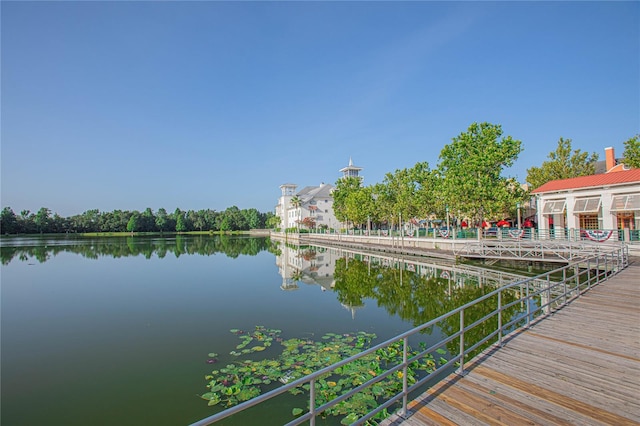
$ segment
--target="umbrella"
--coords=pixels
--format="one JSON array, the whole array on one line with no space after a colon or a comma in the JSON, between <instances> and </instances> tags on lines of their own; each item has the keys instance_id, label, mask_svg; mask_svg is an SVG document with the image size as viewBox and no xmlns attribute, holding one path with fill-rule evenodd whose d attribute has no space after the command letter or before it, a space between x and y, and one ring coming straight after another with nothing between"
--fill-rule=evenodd
<instances>
[{"instance_id":1,"label":"umbrella","mask_svg":"<svg viewBox=\"0 0 640 426\"><path fill-rule=\"evenodd\" d=\"M508 227L510 223L504 220L499 220L501 221L497 222L496 226L501 227Z\"/></svg>"}]
</instances>

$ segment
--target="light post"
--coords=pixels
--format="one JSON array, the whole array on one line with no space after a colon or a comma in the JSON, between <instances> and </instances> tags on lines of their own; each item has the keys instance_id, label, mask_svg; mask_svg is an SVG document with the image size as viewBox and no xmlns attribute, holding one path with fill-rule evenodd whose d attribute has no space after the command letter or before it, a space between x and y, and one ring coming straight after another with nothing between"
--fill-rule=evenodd
<instances>
[{"instance_id":1,"label":"light post","mask_svg":"<svg viewBox=\"0 0 640 426\"><path fill-rule=\"evenodd\" d=\"M447 226L447 230L448 232L450 228L449 217L449 208L450 207L446 206L446 220Z\"/></svg>"},{"instance_id":2,"label":"light post","mask_svg":"<svg viewBox=\"0 0 640 426\"><path fill-rule=\"evenodd\" d=\"M520 203L517 203L517 225L518 229L521 229L521 216L520 207Z\"/></svg>"}]
</instances>

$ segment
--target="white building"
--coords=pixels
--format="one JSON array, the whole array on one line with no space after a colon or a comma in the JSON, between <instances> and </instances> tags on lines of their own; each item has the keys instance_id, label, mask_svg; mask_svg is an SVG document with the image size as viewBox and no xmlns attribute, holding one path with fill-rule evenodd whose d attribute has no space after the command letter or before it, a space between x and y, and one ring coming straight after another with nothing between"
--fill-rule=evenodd
<instances>
[{"instance_id":1,"label":"white building","mask_svg":"<svg viewBox=\"0 0 640 426\"><path fill-rule=\"evenodd\" d=\"M606 173L552 181L546 183L531 193L536 196L538 229L543 232L552 229L557 237L573 230L622 230L627 233L640 229L640 169L627 169L621 164L616 165L612 147L606 149Z\"/></svg>"},{"instance_id":2,"label":"white building","mask_svg":"<svg viewBox=\"0 0 640 426\"><path fill-rule=\"evenodd\" d=\"M280 185L281 195L275 208L275 213L280 219L280 228L283 230L288 228L303 227L302 222L305 218L309 217L313 219L317 227L338 228L339 223L335 216L333 208L333 198L332 193L335 188L333 185L322 183L318 186L308 186L297 192L296 193L297 185L290 183ZM348 166L340 169L344 177L356 177L363 178L358 174L363 168L354 166L350 157Z\"/></svg>"}]
</instances>

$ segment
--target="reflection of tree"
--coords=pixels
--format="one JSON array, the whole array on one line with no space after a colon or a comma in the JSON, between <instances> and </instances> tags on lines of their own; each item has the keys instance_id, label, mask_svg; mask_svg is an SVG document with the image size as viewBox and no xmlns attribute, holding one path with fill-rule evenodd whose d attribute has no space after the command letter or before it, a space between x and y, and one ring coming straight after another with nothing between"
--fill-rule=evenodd
<instances>
[{"instance_id":1,"label":"reflection of tree","mask_svg":"<svg viewBox=\"0 0 640 426\"><path fill-rule=\"evenodd\" d=\"M231 236L221 235L209 236L205 235L191 236L176 235L175 239L135 237L60 238L50 237L35 239L31 238L32 244L9 246L12 240L8 239L3 241L3 245L0 249L0 259L3 265L9 264L15 257L23 261L35 258L40 263L47 261L50 257L62 252L68 252L75 253L87 258L96 259L103 255L116 258L142 255L148 259L152 257L154 253L160 258L165 257L167 253L172 253L177 257L183 254L189 254L212 255L218 253L223 253L230 257L235 258L241 255L255 255L270 248L271 244L270 240L266 238L257 238L246 236ZM18 238L16 244L24 244Z\"/></svg>"},{"instance_id":2,"label":"reflection of tree","mask_svg":"<svg viewBox=\"0 0 640 426\"><path fill-rule=\"evenodd\" d=\"M422 324L447 313L492 291L496 288L490 285L478 286L471 276L453 286L444 278L428 278L415 272L370 264L361 260L343 258L337 261L334 275L337 298L340 303L350 306L362 306L364 297L376 299L378 306L384 307L391 315L398 315L402 320L410 321L416 326ZM465 346L470 346L497 329L497 316L493 316L465 334ZM465 324L469 325L486 315L497 307L497 296L465 310ZM459 329L459 316L455 315L437 325L445 335L455 334ZM521 311L518 306L513 306L503 312L503 324L508 322ZM513 301L518 297L512 292L504 292L502 298L503 306ZM454 339L446 348L452 353L457 353L459 349L459 339Z\"/></svg>"},{"instance_id":3,"label":"reflection of tree","mask_svg":"<svg viewBox=\"0 0 640 426\"><path fill-rule=\"evenodd\" d=\"M291 275L291 279L293 282L297 282L302 280L303 276L303 272L301 270L297 269L293 271Z\"/></svg>"}]
</instances>

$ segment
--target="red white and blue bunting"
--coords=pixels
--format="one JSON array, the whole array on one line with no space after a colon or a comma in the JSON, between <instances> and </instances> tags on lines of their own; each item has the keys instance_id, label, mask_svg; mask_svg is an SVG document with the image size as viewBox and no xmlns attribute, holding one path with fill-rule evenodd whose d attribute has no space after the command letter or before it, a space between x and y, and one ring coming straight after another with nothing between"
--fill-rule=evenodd
<instances>
[{"instance_id":1,"label":"red white and blue bunting","mask_svg":"<svg viewBox=\"0 0 640 426\"><path fill-rule=\"evenodd\" d=\"M508 232L511 238L518 239L523 237L524 235L524 229L510 229Z\"/></svg>"},{"instance_id":2,"label":"red white and blue bunting","mask_svg":"<svg viewBox=\"0 0 640 426\"><path fill-rule=\"evenodd\" d=\"M603 242L607 240L612 236L613 232L612 230L584 230L584 235L589 239L593 241L599 242Z\"/></svg>"},{"instance_id":3,"label":"red white and blue bunting","mask_svg":"<svg viewBox=\"0 0 640 426\"><path fill-rule=\"evenodd\" d=\"M439 229L439 234L444 238L449 238L450 232L448 229Z\"/></svg>"}]
</instances>

